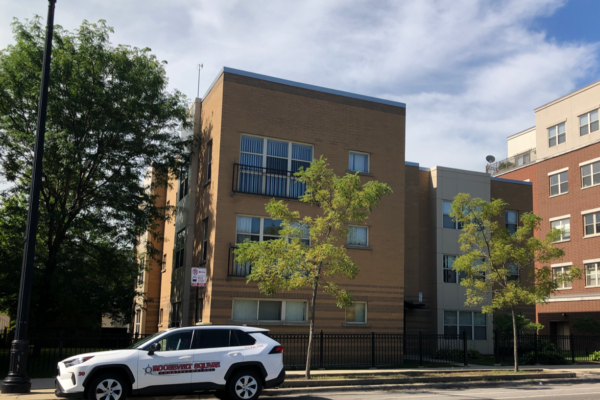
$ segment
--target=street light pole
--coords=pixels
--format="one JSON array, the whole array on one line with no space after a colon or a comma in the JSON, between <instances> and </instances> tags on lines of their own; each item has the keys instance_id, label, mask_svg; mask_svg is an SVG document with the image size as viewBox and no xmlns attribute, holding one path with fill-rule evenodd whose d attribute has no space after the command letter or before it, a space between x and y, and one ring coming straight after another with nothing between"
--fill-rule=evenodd
<instances>
[{"instance_id":1,"label":"street light pole","mask_svg":"<svg viewBox=\"0 0 600 400\"><path fill-rule=\"evenodd\" d=\"M44 145L48 90L53 33L54 12L56 0L48 0L48 11L46 37L44 50L36 135L35 142L34 155L27 224L18 303L15 337L11 344L9 373L0 386L1 393L29 393L31 388L31 381L27 374L27 364L29 343L28 336L28 327L33 269L37 229L39 214L39 202L42 171L42 164Z\"/></svg>"}]
</instances>

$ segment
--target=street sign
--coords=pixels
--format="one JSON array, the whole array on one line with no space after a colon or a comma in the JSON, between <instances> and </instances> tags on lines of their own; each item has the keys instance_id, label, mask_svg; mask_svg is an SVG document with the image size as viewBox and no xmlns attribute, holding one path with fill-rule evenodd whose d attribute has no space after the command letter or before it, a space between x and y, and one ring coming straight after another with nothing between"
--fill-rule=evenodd
<instances>
[{"instance_id":1,"label":"street sign","mask_svg":"<svg viewBox=\"0 0 600 400\"><path fill-rule=\"evenodd\" d=\"M194 286L199 287L205 287L206 285L206 268L192 268L192 273L191 286L194 287Z\"/></svg>"}]
</instances>

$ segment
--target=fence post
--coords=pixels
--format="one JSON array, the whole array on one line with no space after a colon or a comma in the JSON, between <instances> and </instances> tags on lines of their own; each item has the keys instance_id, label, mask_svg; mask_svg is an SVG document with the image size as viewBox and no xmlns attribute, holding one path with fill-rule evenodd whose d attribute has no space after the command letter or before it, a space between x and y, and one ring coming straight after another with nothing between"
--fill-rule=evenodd
<instances>
[{"instance_id":1,"label":"fence post","mask_svg":"<svg viewBox=\"0 0 600 400\"><path fill-rule=\"evenodd\" d=\"M494 344L495 358L495 362L496 366L501 364L500 353L500 342L499 344L500 339L498 330L494 330Z\"/></svg>"},{"instance_id":2,"label":"fence post","mask_svg":"<svg viewBox=\"0 0 600 400\"><path fill-rule=\"evenodd\" d=\"M537 330L534 335L534 341L535 339L534 348L534 357L535 355L534 363L535 365L539 365L538 356L538 335Z\"/></svg>"},{"instance_id":3,"label":"fence post","mask_svg":"<svg viewBox=\"0 0 600 400\"><path fill-rule=\"evenodd\" d=\"M423 348L422 333L423 332L419 331L419 366L422 367L423 367Z\"/></svg>"},{"instance_id":4,"label":"fence post","mask_svg":"<svg viewBox=\"0 0 600 400\"><path fill-rule=\"evenodd\" d=\"M321 330L320 333L320 368L322 369L324 368L323 364L324 349L323 351L324 341L324 337L323 330Z\"/></svg>"},{"instance_id":5,"label":"fence post","mask_svg":"<svg viewBox=\"0 0 600 400\"><path fill-rule=\"evenodd\" d=\"M376 333L372 332L371 337L372 356L372 368L375 368L375 334Z\"/></svg>"},{"instance_id":6,"label":"fence post","mask_svg":"<svg viewBox=\"0 0 600 400\"><path fill-rule=\"evenodd\" d=\"M574 340L574 336L571 332L570 337L570 345L571 353L572 363L575 364L575 353Z\"/></svg>"},{"instance_id":7,"label":"fence post","mask_svg":"<svg viewBox=\"0 0 600 400\"><path fill-rule=\"evenodd\" d=\"M467 342L467 338L466 331L463 331L463 352L464 366L468 366L468 357Z\"/></svg>"},{"instance_id":8,"label":"fence post","mask_svg":"<svg viewBox=\"0 0 600 400\"><path fill-rule=\"evenodd\" d=\"M62 355L63 351L63 331L60 332L59 343L59 360L61 360L63 359Z\"/></svg>"}]
</instances>

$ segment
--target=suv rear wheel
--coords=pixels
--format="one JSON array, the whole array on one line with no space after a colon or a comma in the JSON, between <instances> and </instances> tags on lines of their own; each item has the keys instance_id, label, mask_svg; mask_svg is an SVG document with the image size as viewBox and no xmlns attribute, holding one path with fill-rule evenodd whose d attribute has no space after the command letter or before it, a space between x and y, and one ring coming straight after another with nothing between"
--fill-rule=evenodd
<instances>
[{"instance_id":1,"label":"suv rear wheel","mask_svg":"<svg viewBox=\"0 0 600 400\"><path fill-rule=\"evenodd\" d=\"M88 390L88 400L124 400L127 398L129 387L129 382L121 375L117 373L110 373L102 374L92 380Z\"/></svg>"},{"instance_id":2,"label":"suv rear wheel","mask_svg":"<svg viewBox=\"0 0 600 400\"><path fill-rule=\"evenodd\" d=\"M260 396L262 389L262 385L261 380L257 372L253 370L243 370L234 374L227 383L227 390L226 392L229 398L233 400L256 400Z\"/></svg>"}]
</instances>

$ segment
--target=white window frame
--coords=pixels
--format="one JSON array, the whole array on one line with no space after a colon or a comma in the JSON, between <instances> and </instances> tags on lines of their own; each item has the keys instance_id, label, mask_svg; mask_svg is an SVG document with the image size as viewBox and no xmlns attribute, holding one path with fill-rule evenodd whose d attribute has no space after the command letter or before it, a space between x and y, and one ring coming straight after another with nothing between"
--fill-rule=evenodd
<instances>
[{"instance_id":1,"label":"white window frame","mask_svg":"<svg viewBox=\"0 0 600 400\"><path fill-rule=\"evenodd\" d=\"M578 164L580 165L581 185L581 189L586 189L591 187L600 186L600 183L594 184L594 175L599 174L600 172L600 157L595 159L591 160ZM590 165L590 175L584 175L583 168ZM590 176L590 185L584 186L584 178ZM598 163L598 171L595 170L594 165Z\"/></svg>"},{"instance_id":2,"label":"white window frame","mask_svg":"<svg viewBox=\"0 0 600 400\"><path fill-rule=\"evenodd\" d=\"M560 271L560 273L563 274L572 266L572 262L568 262L568 263L555 264L551 265L553 281L555 278L555 271L561 270ZM566 283L567 282L561 284L563 285L557 288L557 290L571 290L572 288L572 282Z\"/></svg>"},{"instance_id":3,"label":"white window frame","mask_svg":"<svg viewBox=\"0 0 600 400\"><path fill-rule=\"evenodd\" d=\"M548 136L548 140L549 148L557 146L566 142L566 121L557 124L548 128L547 127ZM559 126L564 125L565 130L563 133L559 133ZM554 130L554 135L551 135L550 132L553 128ZM563 136L564 141L560 142L560 136ZM555 139L555 143L551 144L551 139Z\"/></svg>"},{"instance_id":4,"label":"white window frame","mask_svg":"<svg viewBox=\"0 0 600 400\"><path fill-rule=\"evenodd\" d=\"M600 259L595 259L597 260L584 260L583 264L584 264L585 283L585 287L588 288L596 287L600 287ZM596 281L596 285L588 285L588 281L587 279L588 275L587 271L589 266L593 266L595 270Z\"/></svg>"},{"instance_id":5,"label":"white window frame","mask_svg":"<svg viewBox=\"0 0 600 400\"><path fill-rule=\"evenodd\" d=\"M370 246L370 231L368 226L349 225L348 228L349 230L347 238L347 246L362 248L366 248ZM366 245L352 244L349 243L350 232L350 228L359 228L366 229L366 236L367 242L366 240Z\"/></svg>"},{"instance_id":6,"label":"white window frame","mask_svg":"<svg viewBox=\"0 0 600 400\"><path fill-rule=\"evenodd\" d=\"M565 242L570 241L570 214L566 215L558 217L550 218L549 221L551 225L551 229L554 229L553 225L557 224L555 223L560 223L560 227L557 228L562 230L565 225L565 221L568 221L569 225L569 237L565 239L562 233L560 239L554 242L555 243Z\"/></svg>"},{"instance_id":7,"label":"white window frame","mask_svg":"<svg viewBox=\"0 0 600 400\"><path fill-rule=\"evenodd\" d=\"M347 320L346 307L344 308L345 322L346 324L359 325L364 325L368 323L368 306L367 302L361 301L355 301L351 303L354 304L364 304L365 306L365 320L364 322L360 322L350 321Z\"/></svg>"},{"instance_id":8,"label":"white window frame","mask_svg":"<svg viewBox=\"0 0 600 400\"><path fill-rule=\"evenodd\" d=\"M444 326L453 326L451 325L446 325L444 315L447 312L455 312L457 320L456 327L456 335L459 335L461 325L460 324L460 313L466 313L471 312L471 339L467 340L478 341L482 341L487 340L488 336L488 319L487 315L481 312L464 310L465 311L443 310L442 313L442 317L443 321L442 328L445 334ZM475 339L475 326L480 327L485 326L486 330L486 339ZM475 321L474 314L476 313L481 314L485 316L486 321L486 325L475 325Z\"/></svg>"},{"instance_id":9,"label":"white window frame","mask_svg":"<svg viewBox=\"0 0 600 400\"><path fill-rule=\"evenodd\" d=\"M308 301L304 300L293 300L277 299L273 299L245 298L234 298L232 302L231 321L238 322L247 322L270 323L302 324L308 322L309 315L308 305ZM255 320L234 320L234 304L236 300L241 301L257 301L257 312ZM281 302L281 318L279 321L275 320L259 320L260 302ZM286 313L286 306L288 302L291 303L304 303L306 312L304 321L285 321Z\"/></svg>"},{"instance_id":10,"label":"white window frame","mask_svg":"<svg viewBox=\"0 0 600 400\"><path fill-rule=\"evenodd\" d=\"M370 164L370 155L369 153L354 151L349 151L349 155L348 162L349 160L348 166L348 170L353 172L366 173L368 174L371 173ZM350 155L354 153L354 154L365 155L367 156L367 171L362 171L354 170L350 168Z\"/></svg>"},{"instance_id":11,"label":"white window frame","mask_svg":"<svg viewBox=\"0 0 600 400\"><path fill-rule=\"evenodd\" d=\"M553 197L565 194L567 194L569 190L568 187L568 181L569 183L568 174L568 167L560 170L555 171L548 173L549 185L549 197ZM561 186L563 183L567 183L567 190L563 192L561 190ZM558 193L554 194L552 194L552 187L557 185L558 189ZM558 183L555 185L552 184L552 177L557 176ZM562 174L566 172L567 176L566 181L563 182L561 179Z\"/></svg>"},{"instance_id":12,"label":"white window frame","mask_svg":"<svg viewBox=\"0 0 600 400\"><path fill-rule=\"evenodd\" d=\"M580 136L585 136L594 132L596 132L600 129L597 128L597 129L593 131L591 130L591 126L593 122L599 122L599 109L596 109L580 115L578 116L579 128L579 132ZM591 121L591 114L596 111L596 116L597 120ZM582 116L586 118L586 123L582 124L581 120ZM585 127L587 131L586 133L582 134L582 128ZM598 124L595 125L598 126Z\"/></svg>"},{"instance_id":13,"label":"white window frame","mask_svg":"<svg viewBox=\"0 0 600 400\"><path fill-rule=\"evenodd\" d=\"M583 211L582 213L583 229L584 238L586 238L600 236L600 231L597 231L596 227L600 222L600 209L593 209L595 210L590 210L585 212L585 215ZM588 225L586 222L586 217L591 215L593 220L592 225L593 228L595 233L589 234L586 233L586 228Z\"/></svg>"}]
</instances>

